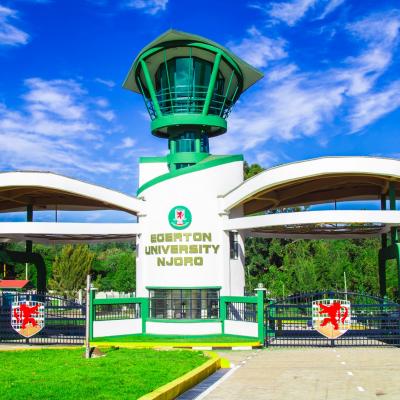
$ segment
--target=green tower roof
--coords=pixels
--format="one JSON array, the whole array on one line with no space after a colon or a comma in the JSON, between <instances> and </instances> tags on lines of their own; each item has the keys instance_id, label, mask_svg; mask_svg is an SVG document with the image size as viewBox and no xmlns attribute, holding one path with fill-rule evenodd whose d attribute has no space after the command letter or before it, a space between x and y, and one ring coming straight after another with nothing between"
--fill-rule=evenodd
<instances>
[{"instance_id":1,"label":"green tower roof","mask_svg":"<svg viewBox=\"0 0 400 400\"><path fill-rule=\"evenodd\" d=\"M207 44L220 49L232 58L234 62L238 65L243 75L243 87L242 91L244 91L263 77L262 73L228 50L224 47L217 43L203 37L196 35L171 29L161 35L145 47L136 58L123 84L123 87L137 93L142 93L137 85L135 77L135 72L139 59L143 53L152 48L163 45L164 43L177 41L196 42Z\"/></svg>"}]
</instances>

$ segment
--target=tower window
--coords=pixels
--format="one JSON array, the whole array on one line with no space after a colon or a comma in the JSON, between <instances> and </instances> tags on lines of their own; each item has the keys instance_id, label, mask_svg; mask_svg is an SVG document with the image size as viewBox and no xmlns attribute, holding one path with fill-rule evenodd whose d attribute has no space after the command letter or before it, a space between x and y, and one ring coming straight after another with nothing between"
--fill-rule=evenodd
<instances>
[{"instance_id":1,"label":"tower window","mask_svg":"<svg viewBox=\"0 0 400 400\"><path fill-rule=\"evenodd\" d=\"M200 113L202 111L210 82L213 66L211 62L194 57L175 57L161 64L156 73L155 80L157 97L161 110L163 114L178 113ZM218 115L221 111L222 105L225 104L224 99L224 92L225 78L219 70L217 77L209 109L209 113Z\"/></svg>"},{"instance_id":2,"label":"tower window","mask_svg":"<svg viewBox=\"0 0 400 400\"><path fill-rule=\"evenodd\" d=\"M187 132L182 134L175 138L176 144L176 152L194 152L195 150L195 134L191 132Z\"/></svg>"},{"instance_id":3,"label":"tower window","mask_svg":"<svg viewBox=\"0 0 400 400\"><path fill-rule=\"evenodd\" d=\"M231 232L233 231L229 232L230 248L230 258L233 259L238 259L239 257L239 247L238 236L238 232Z\"/></svg>"}]
</instances>

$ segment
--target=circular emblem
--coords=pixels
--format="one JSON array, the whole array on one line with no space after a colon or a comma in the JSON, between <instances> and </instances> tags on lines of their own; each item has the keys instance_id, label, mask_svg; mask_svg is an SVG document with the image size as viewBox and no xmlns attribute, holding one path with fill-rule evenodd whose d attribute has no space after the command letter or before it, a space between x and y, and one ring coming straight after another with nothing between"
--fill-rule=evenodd
<instances>
[{"instance_id":1,"label":"circular emblem","mask_svg":"<svg viewBox=\"0 0 400 400\"><path fill-rule=\"evenodd\" d=\"M168 219L170 224L172 228L179 230L182 230L186 228L191 224L192 220L192 216L190 211L187 207L183 206L174 206L170 211L168 215Z\"/></svg>"}]
</instances>

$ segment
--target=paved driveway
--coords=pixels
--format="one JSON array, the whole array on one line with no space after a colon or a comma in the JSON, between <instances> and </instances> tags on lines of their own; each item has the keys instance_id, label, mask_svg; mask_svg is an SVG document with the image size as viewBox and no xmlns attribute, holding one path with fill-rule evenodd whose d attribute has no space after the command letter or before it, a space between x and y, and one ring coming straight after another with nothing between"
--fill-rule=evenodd
<instances>
[{"instance_id":1,"label":"paved driveway","mask_svg":"<svg viewBox=\"0 0 400 400\"><path fill-rule=\"evenodd\" d=\"M400 400L400 349L382 348L338 348L334 349L316 348L307 348L303 349L268 349L259 351L241 352L219 352L222 356L227 357L239 367L204 398L208 400L221 400L225 399L234 400L258 399L275 400L321 400L325 399L340 400L370 399L395 400Z\"/></svg>"}]
</instances>

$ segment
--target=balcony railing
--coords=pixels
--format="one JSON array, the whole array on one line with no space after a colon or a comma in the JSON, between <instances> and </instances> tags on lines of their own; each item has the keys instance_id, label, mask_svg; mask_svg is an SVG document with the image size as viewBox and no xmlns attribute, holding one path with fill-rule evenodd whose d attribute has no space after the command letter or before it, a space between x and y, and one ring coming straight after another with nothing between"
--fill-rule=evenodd
<instances>
[{"instance_id":1,"label":"balcony railing","mask_svg":"<svg viewBox=\"0 0 400 400\"><path fill-rule=\"evenodd\" d=\"M156 92L157 101L162 115L177 114L183 113L188 114L202 114L207 94L208 86L180 85L182 86L175 86L171 89L167 88L161 89ZM208 114L220 116L222 118L226 119L231 111L235 94L231 98L214 92L208 110ZM153 103L151 100L145 97L146 106L152 120L156 119L157 117Z\"/></svg>"}]
</instances>

